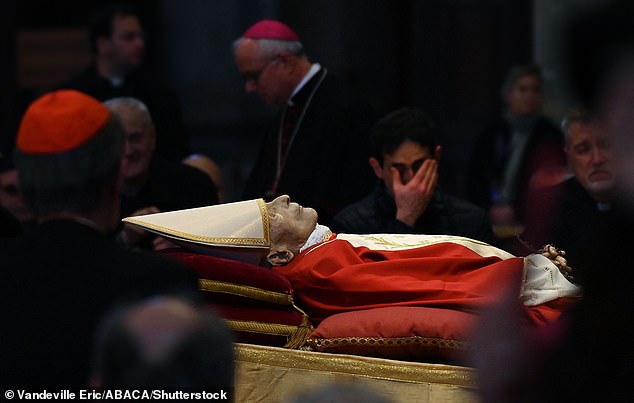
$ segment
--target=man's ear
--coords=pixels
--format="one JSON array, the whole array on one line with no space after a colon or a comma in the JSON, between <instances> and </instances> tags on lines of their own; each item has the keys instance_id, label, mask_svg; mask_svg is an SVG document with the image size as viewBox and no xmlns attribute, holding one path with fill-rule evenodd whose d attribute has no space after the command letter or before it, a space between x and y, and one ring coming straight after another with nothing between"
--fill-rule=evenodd
<instances>
[{"instance_id":1,"label":"man's ear","mask_svg":"<svg viewBox=\"0 0 634 403\"><path fill-rule=\"evenodd\" d=\"M374 172L378 179L384 180L383 179L383 169L381 165L377 159L373 157L369 157L369 163Z\"/></svg>"},{"instance_id":2,"label":"man's ear","mask_svg":"<svg viewBox=\"0 0 634 403\"><path fill-rule=\"evenodd\" d=\"M282 250L270 251L267 256L267 260L274 266L279 266L287 264L294 258L294 253L287 249L280 249Z\"/></svg>"}]
</instances>

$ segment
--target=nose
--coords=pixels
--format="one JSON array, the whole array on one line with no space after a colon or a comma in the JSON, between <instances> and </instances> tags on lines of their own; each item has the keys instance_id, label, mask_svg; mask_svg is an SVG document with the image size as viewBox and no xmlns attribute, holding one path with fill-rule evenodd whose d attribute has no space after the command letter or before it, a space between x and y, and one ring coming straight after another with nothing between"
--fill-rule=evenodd
<instances>
[{"instance_id":1,"label":"nose","mask_svg":"<svg viewBox=\"0 0 634 403\"><path fill-rule=\"evenodd\" d=\"M593 164L598 165L600 165L606 162L607 160L605 153L605 149L604 151L601 147L594 147L592 151L592 160Z\"/></svg>"},{"instance_id":2,"label":"nose","mask_svg":"<svg viewBox=\"0 0 634 403\"><path fill-rule=\"evenodd\" d=\"M124 146L124 155L127 156L131 154L133 149L131 142L128 140L126 140Z\"/></svg>"}]
</instances>

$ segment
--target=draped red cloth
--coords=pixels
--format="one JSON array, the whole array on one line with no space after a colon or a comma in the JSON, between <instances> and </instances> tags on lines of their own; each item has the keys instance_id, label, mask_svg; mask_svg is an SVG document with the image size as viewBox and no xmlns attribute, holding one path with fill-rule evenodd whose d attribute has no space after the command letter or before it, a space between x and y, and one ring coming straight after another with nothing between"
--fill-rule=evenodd
<instances>
[{"instance_id":1,"label":"draped red cloth","mask_svg":"<svg viewBox=\"0 0 634 403\"><path fill-rule=\"evenodd\" d=\"M316 323L335 313L383 307L404 306L417 306L453 309L472 313L477 312L499 300L508 287L516 287L519 299L524 259L517 257L502 259L496 256L484 257L464 246L455 243L445 242L402 250L371 250L364 246L356 247L343 240L335 239L312 247L303 252L288 265L273 268L289 279L303 307ZM559 316L560 308L556 303L542 306L527 308L528 316L534 324L549 322Z\"/></svg>"}]
</instances>

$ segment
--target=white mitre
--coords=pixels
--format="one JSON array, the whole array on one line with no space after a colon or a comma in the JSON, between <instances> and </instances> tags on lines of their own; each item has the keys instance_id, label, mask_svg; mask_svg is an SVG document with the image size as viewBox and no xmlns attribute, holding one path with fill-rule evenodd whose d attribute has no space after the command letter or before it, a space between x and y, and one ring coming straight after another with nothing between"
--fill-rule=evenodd
<instances>
[{"instance_id":1,"label":"white mitre","mask_svg":"<svg viewBox=\"0 0 634 403\"><path fill-rule=\"evenodd\" d=\"M264 199L254 199L245 201L167 212L123 218L124 222L135 225L166 238L178 245L194 251L225 258L243 261L260 265L265 259L270 247L269 217Z\"/></svg>"}]
</instances>

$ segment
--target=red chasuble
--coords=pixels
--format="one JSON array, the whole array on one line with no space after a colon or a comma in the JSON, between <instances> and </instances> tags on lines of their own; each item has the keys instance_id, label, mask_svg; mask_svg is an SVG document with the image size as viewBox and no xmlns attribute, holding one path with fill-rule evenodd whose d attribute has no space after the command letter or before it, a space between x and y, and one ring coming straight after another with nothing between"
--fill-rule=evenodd
<instances>
[{"instance_id":1,"label":"red chasuble","mask_svg":"<svg viewBox=\"0 0 634 403\"><path fill-rule=\"evenodd\" d=\"M524 258L515 257L494 247L464 238L452 238L460 242L442 241L448 237L431 237L421 246L412 246L382 235L373 235L370 246L335 238L312 247L301 253L288 265L273 268L289 279L303 307L316 323L335 313L383 307L406 306L421 306L454 309L474 313L500 299L508 287L515 287L520 296L520 284L524 268ZM549 321L559 315L560 308L547 308L544 314L538 312L529 315L534 323Z\"/></svg>"}]
</instances>

